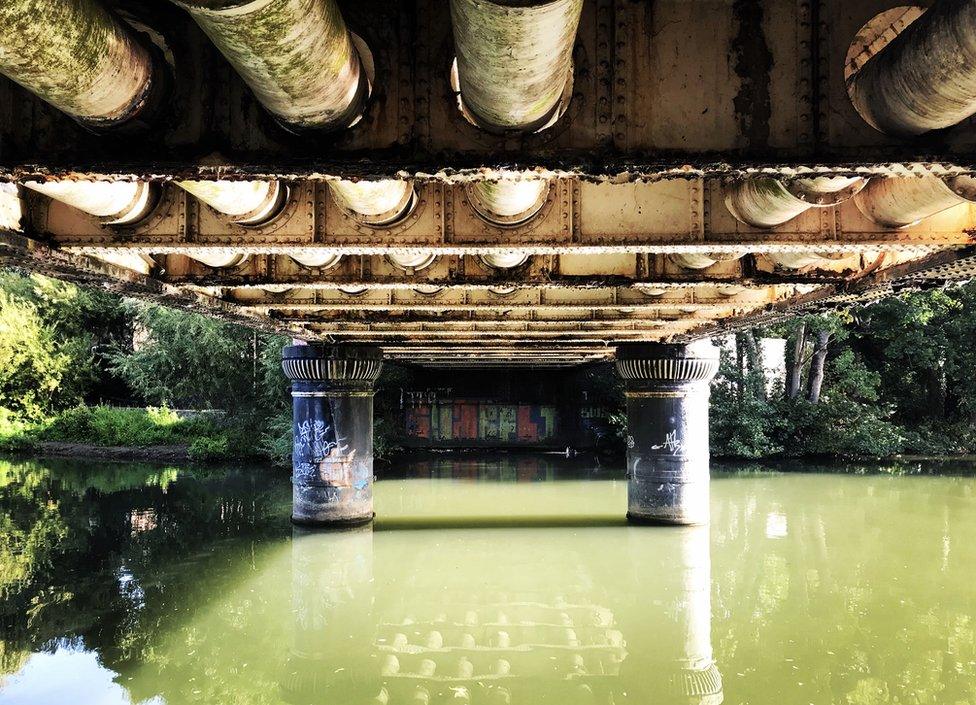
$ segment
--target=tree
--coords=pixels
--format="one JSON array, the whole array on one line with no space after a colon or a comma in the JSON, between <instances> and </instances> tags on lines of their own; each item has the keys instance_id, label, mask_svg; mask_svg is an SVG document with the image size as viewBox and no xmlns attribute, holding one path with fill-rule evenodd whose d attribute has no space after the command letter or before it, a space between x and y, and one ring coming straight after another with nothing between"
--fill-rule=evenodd
<instances>
[{"instance_id":1,"label":"tree","mask_svg":"<svg viewBox=\"0 0 976 705\"><path fill-rule=\"evenodd\" d=\"M78 350L71 347L59 345L49 328L45 326L36 306L13 296L0 288L0 405L28 419L39 420L51 412L64 397L55 394L70 375L72 364L82 364Z\"/></svg>"},{"instance_id":2,"label":"tree","mask_svg":"<svg viewBox=\"0 0 976 705\"><path fill-rule=\"evenodd\" d=\"M806 337L806 322L801 320L794 333L794 344L792 350L792 356L789 362L789 371L787 379L786 394L788 398L795 398L799 393L801 387L802 375Z\"/></svg>"},{"instance_id":3,"label":"tree","mask_svg":"<svg viewBox=\"0 0 976 705\"><path fill-rule=\"evenodd\" d=\"M147 403L194 408L210 408L267 413L281 409L287 382L280 367L280 350L287 341L282 337L253 332L242 327L217 321L198 315L140 303L130 303L130 311L136 323L144 333L143 340L131 351L120 345L110 356L113 371L122 377Z\"/></svg>"},{"instance_id":4,"label":"tree","mask_svg":"<svg viewBox=\"0 0 976 705\"><path fill-rule=\"evenodd\" d=\"M809 379L809 385L808 400L813 404L817 404L820 398L825 372L825 366L827 358L828 349L828 345L830 338L830 333L825 330L820 330L817 334L811 365L811 369Z\"/></svg>"}]
</instances>

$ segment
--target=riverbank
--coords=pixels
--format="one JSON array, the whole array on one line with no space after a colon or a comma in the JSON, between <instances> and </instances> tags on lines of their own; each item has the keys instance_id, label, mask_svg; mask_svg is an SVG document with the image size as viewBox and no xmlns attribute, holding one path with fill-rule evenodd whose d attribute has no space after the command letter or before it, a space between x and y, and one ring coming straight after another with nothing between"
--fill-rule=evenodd
<instances>
[{"instance_id":1,"label":"riverbank","mask_svg":"<svg viewBox=\"0 0 976 705\"><path fill-rule=\"evenodd\" d=\"M189 445L135 446L100 446L88 444L66 442L42 441L34 444L26 454L46 458L64 458L90 460L101 460L117 462L141 462L171 464L185 464L193 461Z\"/></svg>"},{"instance_id":2,"label":"riverbank","mask_svg":"<svg viewBox=\"0 0 976 705\"><path fill-rule=\"evenodd\" d=\"M31 423L7 417L0 418L0 451L58 457L166 462L211 462L239 459L272 460L280 445L275 434L290 433L290 422L285 429L273 420L242 416L233 419L213 414L186 414L163 408L121 408L105 406L78 406L50 419ZM290 437L283 448L290 451Z\"/></svg>"}]
</instances>

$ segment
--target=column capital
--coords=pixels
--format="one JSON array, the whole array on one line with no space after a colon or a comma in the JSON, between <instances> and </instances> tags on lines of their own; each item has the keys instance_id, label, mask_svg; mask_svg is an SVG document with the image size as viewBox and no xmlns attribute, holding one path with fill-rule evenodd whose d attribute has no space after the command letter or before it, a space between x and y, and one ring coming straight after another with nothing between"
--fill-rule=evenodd
<instances>
[{"instance_id":1,"label":"column capital","mask_svg":"<svg viewBox=\"0 0 976 705\"><path fill-rule=\"evenodd\" d=\"M282 353L282 368L288 378L293 382L316 382L335 383L339 386L361 386L371 387L379 377L383 365L381 349L367 346L329 346L317 344L284 346Z\"/></svg>"},{"instance_id":2,"label":"column capital","mask_svg":"<svg viewBox=\"0 0 976 705\"><path fill-rule=\"evenodd\" d=\"M674 386L698 383L708 383L718 371L719 361L719 350L706 339L684 344L651 343L620 345L616 351L616 369L627 384L660 384L666 386Z\"/></svg>"}]
</instances>

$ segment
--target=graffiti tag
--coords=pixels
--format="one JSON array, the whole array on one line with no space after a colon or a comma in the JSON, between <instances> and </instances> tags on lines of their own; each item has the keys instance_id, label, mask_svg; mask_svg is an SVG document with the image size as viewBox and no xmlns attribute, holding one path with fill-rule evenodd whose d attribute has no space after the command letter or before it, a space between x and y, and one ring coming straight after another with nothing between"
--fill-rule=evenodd
<instances>
[{"instance_id":1,"label":"graffiti tag","mask_svg":"<svg viewBox=\"0 0 976 705\"><path fill-rule=\"evenodd\" d=\"M301 455L303 450L308 448L312 457L318 459L329 457L336 449L340 455L348 451L348 445L343 443L345 439L338 439L331 426L322 420L311 421L305 420L298 427L295 442L295 455Z\"/></svg>"},{"instance_id":2,"label":"graffiti tag","mask_svg":"<svg viewBox=\"0 0 976 705\"><path fill-rule=\"evenodd\" d=\"M663 444L650 446L654 450L664 450L676 455L685 447L679 438L677 430L672 431L667 433Z\"/></svg>"}]
</instances>

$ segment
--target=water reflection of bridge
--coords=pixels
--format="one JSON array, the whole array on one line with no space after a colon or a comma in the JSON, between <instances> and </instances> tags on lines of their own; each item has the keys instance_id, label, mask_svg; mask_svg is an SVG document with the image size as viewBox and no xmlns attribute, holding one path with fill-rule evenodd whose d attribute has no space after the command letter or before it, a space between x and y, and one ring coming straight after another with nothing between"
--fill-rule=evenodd
<instances>
[{"instance_id":1,"label":"water reflection of bridge","mask_svg":"<svg viewBox=\"0 0 976 705\"><path fill-rule=\"evenodd\" d=\"M621 566L619 553L600 552L600 530L578 534L568 541L532 541L532 532L506 536L507 542L466 531L439 533L426 549L411 554L410 563L374 556L374 532L370 528L340 533L310 533L296 529L292 547L294 643L281 685L292 702L308 703L337 698L345 702L398 703L626 703L648 702L719 703L722 699L721 677L711 655L709 531L703 528L681 529L667 536L628 529L625 551L635 559ZM384 540L381 551L396 551L397 542Z\"/></svg>"}]
</instances>

